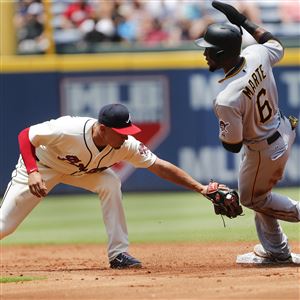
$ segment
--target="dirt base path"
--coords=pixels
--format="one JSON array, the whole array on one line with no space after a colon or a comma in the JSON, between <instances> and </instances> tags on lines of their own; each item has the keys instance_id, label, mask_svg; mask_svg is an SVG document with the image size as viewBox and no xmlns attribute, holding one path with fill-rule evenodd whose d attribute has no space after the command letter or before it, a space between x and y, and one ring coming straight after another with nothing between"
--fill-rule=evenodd
<instances>
[{"instance_id":1,"label":"dirt base path","mask_svg":"<svg viewBox=\"0 0 300 300\"><path fill-rule=\"evenodd\" d=\"M141 245L131 244L130 253L143 261L143 268L136 270L111 270L108 265L105 246L99 245L34 246L1 246L1 277L18 276L33 276L46 277L42 280L1 284L0 296L2 300L11 299L34 300L51 299L60 300L69 299L76 300L103 299L107 300L114 299L214 299L300 299L300 276L298 267L285 266L259 267L245 267L235 263L236 255L252 251L253 243L195 243L173 244L145 244ZM300 245L292 243L294 252L300 252Z\"/></svg>"}]
</instances>

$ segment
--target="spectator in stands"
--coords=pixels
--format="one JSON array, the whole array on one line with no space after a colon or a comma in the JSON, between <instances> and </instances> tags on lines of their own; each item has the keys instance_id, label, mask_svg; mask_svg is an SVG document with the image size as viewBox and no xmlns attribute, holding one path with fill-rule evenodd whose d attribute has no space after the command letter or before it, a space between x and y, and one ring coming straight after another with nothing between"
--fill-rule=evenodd
<instances>
[{"instance_id":1,"label":"spectator in stands","mask_svg":"<svg viewBox=\"0 0 300 300\"><path fill-rule=\"evenodd\" d=\"M23 27L26 22L27 11L29 6L34 2L38 2L34 0L19 0L16 5L16 13L14 17L14 24L18 30L19 29Z\"/></svg>"},{"instance_id":2,"label":"spectator in stands","mask_svg":"<svg viewBox=\"0 0 300 300\"><path fill-rule=\"evenodd\" d=\"M190 0L180 9L179 21L180 19L180 26L182 29L182 39L190 40L194 40L198 37L203 35L205 31L207 26L213 22L213 18L207 13L206 5L205 1Z\"/></svg>"},{"instance_id":3,"label":"spectator in stands","mask_svg":"<svg viewBox=\"0 0 300 300\"><path fill-rule=\"evenodd\" d=\"M300 2L295 0L296 1L281 1L279 4L279 8L280 12L279 13L281 17L282 22L285 23L298 23L298 27L299 26L300 20Z\"/></svg>"},{"instance_id":4,"label":"spectator in stands","mask_svg":"<svg viewBox=\"0 0 300 300\"><path fill-rule=\"evenodd\" d=\"M79 27L79 28L84 34L84 41L88 43L93 43L93 44L97 43L106 42L118 42L122 39L121 38L118 34L113 20L112 19L108 17L104 18L100 18L96 13L92 15L92 17L84 21Z\"/></svg>"},{"instance_id":5,"label":"spectator in stands","mask_svg":"<svg viewBox=\"0 0 300 300\"><path fill-rule=\"evenodd\" d=\"M91 17L93 10L93 6L90 5L87 0L75 0L75 2L69 4L63 14L63 28L78 28L81 24L82 22Z\"/></svg>"},{"instance_id":6,"label":"spectator in stands","mask_svg":"<svg viewBox=\"0 0 300 300\"><path fill-rule=\"evenodd\" d=\"M131 43L135 43L137 41L142 39L143 30L141 30L144 22L149 19L149 12L145 8L145 2L137 0L133 0L132 2L124 2L118 7L119 13L122 17L121 21L118 24L117 30L122 39Z\"/></svg>"},{"instance_id":7,"label":"spectator in stands","mask_svg":"<svg viewBox=\"0 0 300 300\"><path fill-rule=\"evenodd\" d=\"M18 38L19 40L18 49L20 53L44 53L50 44L44 34L44 18L43 5L39 2L32 2L27 8L26 12L24 12L23 17L20 28L18 28Z\"/></svg>"},{"instance_id":8,"label":"spectator in stands","mask_svg":"<svg viewBox=\"0 0 300 300\"><path fill-rule=\"evenodd\" d=\"M160 20L157 18L153 18L149 17L143 24L142 30L141 33L141 39L139 42L146 46L153 46L166 44L168 40L169 36L167 32L162 28L162 24Z\"/></svg>"},{"instance_id":9,"label":"spectator in stands","mask_svg":"<svg viewBox=\"0 0 300 300\"><path fill-rule=\"evenodd\" d=\"M99 0L97 2L93 2L94 6L94 10L92 12L89 18L82 22L79 28L84 34L84 41L89 44L90 42L93 46L98 44L96 43L119 42L122 38L118 35L116 23L114 19L114 8L115 6L113 1Z\"/></svg>"},{"instance_id":10,"label":"spectator in stands","mask_svg":"<svg viewBox=\"0 0 300 300\"><path fill-rule=\"evenodd\" d=\"M121 42L131 45L139 43L146 47L163 43L166 46L178 46L184 41L191 41L202 36L207 25L213 22L226 22L225 16L211 7L211 0L81 0L52 0L53 11L60 11L55 17L56 24L60 24L54 30L54 34L57 45L72 45L76 48L84 41L89 43L108 42ZM282 24L287 26L296 22L300 22L300 6L299 1L288 1L276 2L272 0L260 2L251 1L223 0L232 4L250 20L257 24L270 21L276 22L282 17ZM14 20L19 32L19 39L23 41L25 35L32 36L32 32L43 32L43 21L40 14L33 17L32 13L28 18L27 11L31 4L41 3L42 0L18 0L18 12ZM243 40L243 46L256 42L248 33L244 31ZM298 27L293 27L288 31L297 34ZM22 44L23 49L29 47L27 41ZM284 33L285 27L280 27L280 34Z\"/></svg>"}]
</instances>

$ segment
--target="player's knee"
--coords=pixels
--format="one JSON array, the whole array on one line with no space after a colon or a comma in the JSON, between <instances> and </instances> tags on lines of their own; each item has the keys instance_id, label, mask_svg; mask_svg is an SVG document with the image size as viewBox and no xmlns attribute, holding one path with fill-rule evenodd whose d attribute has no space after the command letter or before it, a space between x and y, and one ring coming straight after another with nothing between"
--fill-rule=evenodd
<instances>
[{"instance_id":1,"label":"player's knee","mask_svg":"<svg viewBox=\"0 0 300 300\"><path fill-rule=\"evenodd\" d=\"M251 203L245 196L244 198L240 197L240 201L242 205L248 208L250 208L254 205L251 205Z\"/></svg>"},{"instance_id":2,"label":"player's knee","mask_svg":"<svg viewBox=\"0 0 300 300\"><path fill-rule=\"evenodd\" d=\"M240 191L240 201L242 205L250 209L256 210L257 209L261 209L265 204L265 203L269 196L270 198L270 193L263 192L259 193L255 193L253 196L252 193L244 192Z\"/></svg>"},{"instance_id":3,"label":"player's knee","mask_svg":"<svg viewBox=\"0 0 300 300\"><path fill-rule=\"evenodd\" d=\"M246 193L248 192L244 192L241 190L239 191L240 197L240 201L243 206L251 209L252 207L253 209L253 201L252 201L253 199L251 198L251 194Z\"/></svg>"},{"instance_id":4,"label":"player's knee","mask_svg":"<svg viewBox=\"0 0 300 300\"><path fill-rule=\"evenodd\" d=\"M9 224L3 220L1 218L0 220L0 239L2 239L7 236L14 232L16 228L16 226L11 226L13 225Z\"/></svg>"}]
</instances>

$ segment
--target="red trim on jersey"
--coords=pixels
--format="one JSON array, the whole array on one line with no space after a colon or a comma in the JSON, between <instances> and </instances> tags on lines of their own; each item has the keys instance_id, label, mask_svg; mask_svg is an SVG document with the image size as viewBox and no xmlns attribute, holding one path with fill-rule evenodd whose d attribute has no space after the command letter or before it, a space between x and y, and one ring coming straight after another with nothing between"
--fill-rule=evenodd
<instances>
[{"instance_id":1,"label":"red trim on jersey","mask_svg":"<svg viewBox=\"0 0 300 300\"><path fill-rule=\"evenodd\" d=\"M35 148L31 143L29 139L29 128L26 128L19 133L18 137L20 153L21 153L28 174L29 174L35 171L38 171L37 162L36 164Z\"/></svg>"}]
</instances>

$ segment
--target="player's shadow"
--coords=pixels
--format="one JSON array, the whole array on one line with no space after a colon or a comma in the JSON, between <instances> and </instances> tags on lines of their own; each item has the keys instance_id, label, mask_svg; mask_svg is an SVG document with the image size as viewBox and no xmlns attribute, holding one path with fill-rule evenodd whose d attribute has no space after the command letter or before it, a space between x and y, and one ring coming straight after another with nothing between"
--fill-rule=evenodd
<instances>
[{"instance_id":1,"label":"player's shadow","mask_svg":"<svg viewBox=\"0 0 300 300\"><path fill-rule=\"evenodd\" d=\"M270 269L287 268L299 268L299 264L295 264L287 263L286 264L282 263L277 264L273 263L275 264L257 264L241 265L241 267L245 268L249 268Z\"/></svg>"}]
</instances>

